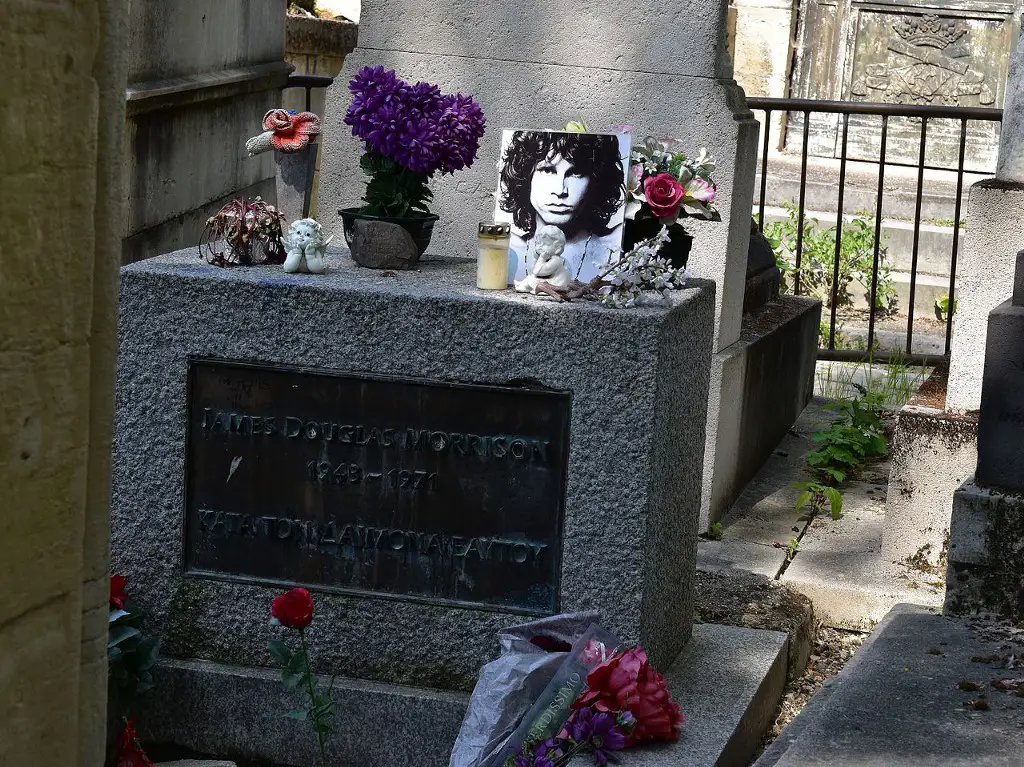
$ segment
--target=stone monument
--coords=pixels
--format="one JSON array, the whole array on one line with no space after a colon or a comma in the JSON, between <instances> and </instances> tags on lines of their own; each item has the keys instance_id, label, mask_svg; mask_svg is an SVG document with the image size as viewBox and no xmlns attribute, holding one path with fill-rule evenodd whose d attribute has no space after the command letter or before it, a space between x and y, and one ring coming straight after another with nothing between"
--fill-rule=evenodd
<instances>
[{"instance_id":1,"label":"stone monument","mask_svg":"<svg viewBox=\"0 0 1024 767\"><path fill-rule=\"evenodd\" d=\"M912 400L902 408L897 418L883 538L883 553L888 562L927 561L940 567L950 531L953 494L971 476L977 463L976 437L990 312L1010 295L1017 250L1024 247L1024 169L1021 165L1021 80L1024 49L1018 45L1009 69L1009 79L1005 86L1006 101L996 177L975 184L970 190L964 248L958 260L951 351L948 371L935 370L927 387L933 393L923 402ZM946 394L941 404L934 401L935 392Z\"/></svg>"},{"instance_id":2,"label":"stone monument","mask_svg":"<svg viewBox=\"0 0 1024 767\"><path fill-rule=\"evenodd\" d=\"M379 65L396 70L406 81L427 80L445 91L472 94L482 105L489 125L475 167L434 184L440 222L431 247L438 252L467 257L473 255L477 222L493 215L501 130L515 128L562 128L568 121L583 119L592 127L630 123L638 141L649 135L680 138L694 151L706 146L716 157L720 222L685 221L695 240L688 267L695 276L713 280L717 286L715 352L739 339L755 167L757 124L733 78L726 38L726 2L667 5L653 0L582 2L555 4L533 0L515 3L473 0L384 0L366 5L360 19L359 45L348 57L328 94L324 131L336 139L323 147L319 198L322 223L330 230L329 214L360 202L362 173L358 164L362 148L343 121L350 99L347 83L362 66ZM416 24L397 23L402 19L416 19Z\"/></svg>"},{"instance_id":3,"label":"stone monument","mask_svg":"<svg viewBox=\"0 0 1024 767\"><path fill-rule=\"evenodd\" d=\"M972 411L980 408L981 372L984 366L987 318L992 309L1008 298L1014 277L1015 254L1024 246L1024 108L1024 46L1019 45L1014 52L1006 88L1006 103L995 177L975 184L970 190L964 246L957 265L956 298L957 304L951 348L950 369L946 408L952 411Z\"/></svg>"},{"instance_id":4,"label":"stone monument","mask_svg":"<svg viewBox=\"0 0 1024 767\"><path fill-rule=\"evenodd\" d=\"M282 712L291 707L266 649L270 601L290 585L306 585L314 592L318 612L307 637L317 673L339 675L333 691L341 726L329 742L332 765L444 765L480 667L495 656L497 631L536 616L591 609L626 642L641 642L661 669L688 668L701 482L713 352L739 336L754 167L755 125L728 73L723 4L669 9L650 0L577 4L386 0L364 9L359 42L328 98L319 210L325 229L336 230L335 210L358 201L363 186L358 143L343 124L349 78L361 65L380 65L477 97L488 115L490 143L473 169L435 184L435 240L416 270L396 274L356 266L343 248L328 247L325 275L289 274L270 266L225 270L200 263L192 250L129 265L122 273L112 552L115 569L127 575L153 631L166 636L156 689L142 714L147 736L205 752L304 765L314 761L315 739ZM702 278L661 304L616 311L588 302L560 304L531 295L475 289L477 223L492 214L500 128L562 125L582 116L593 125L632 122L636 133L673 136L718 154L721 222L694 222L693 266ZM744 666L732 725L706 763L743 750L775 702L747 711L778 685L784 634L718 643L712 655ZM679 746L689 749L722 724L708 721ZM767 667L750 674L751 657L767 659Z\"/></svg>"},{"instance_id":5,"label":"stone monument","mask_svg":"<svg viewBox=\"0 0 1024 767\"><path fill-rule=\"evenodd\" d=\"M1017 255L1012 297L990 312L978 432L978 460L975 475L959 488L954 497L950 541L946 607L953 612L995 611L1017 620L1024 618L1024 492L1024 255L1024 250Z\"/></svg>"},{"instance_id":6,"label":"stone monument","mask_svg":"<svg viewBox=\"0 0 1024 767\"><path fill-rule=\"evenodd\" d=\"M1012 253L1024 246L1024 91L1024 47L1018 46L1011 66L996 178L972 188L968 245L974 232L990 247L984 251L968 248L974 273L985 277L960 291L972 312L956 319L947 408L980 409L978 416L978 460L974 477L966 480L954 494L949 546L946 609L953 612L996 611L1018 620L1024 616L1024 497L1024 397L1024 342L1024 252ZM986 335L981 334L979 311L988 311ZM977 370L985 371L979 381Z\"/></svg>"},{"instance_id":7,"label":"stone monument","mask_svg":"<svg viewBox=\"0 0 1024 767\"><path fill-rule=\"evenodd\" d=\"M669 668L691 634L699 493L713 325L713 286L698 282L661 307L613 310L588 301L562 304L510 291L477 291L472 260L435 258L396 278L354 265L347 252L329 247L325 275L288 274L274 266L224 269L201 263L192 249L130 265L122 273L112 524L112 567L127 576L152 633L163 634L163 666L144 716L148 737L204 751L306 765L316 743L282 713L289 707L266 649L270 599L295 584L314 590L317 613L307 640L320 673L340 675L334 688L345 735L332 740L332 764L439 764L454 738L478 669L496 653L496 632L533 616L592 609L625 641L644 643L660 668ZM413 757L426 739L433 743L428 758ZM221 701L213 710L196 701Z\"/></svg>"}]
</instances>

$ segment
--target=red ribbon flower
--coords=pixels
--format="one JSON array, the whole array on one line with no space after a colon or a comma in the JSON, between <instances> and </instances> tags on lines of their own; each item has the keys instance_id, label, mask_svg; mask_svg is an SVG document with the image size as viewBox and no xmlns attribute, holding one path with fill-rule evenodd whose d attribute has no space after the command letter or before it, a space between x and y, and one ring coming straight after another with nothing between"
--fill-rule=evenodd
<instances>
[{"instance_id":1,"label":"red ribbon flower","mask_svg":"<svg viewBox=\"0 0 1024 767\"><path fill-rule=\"evenodd\" d=\"M267 112L264 118L263 124L264 130L274 132L271 141L274 149L282 152L291 153L299 151L308 145L312 137L320 134L321 130L318 116L310 112L303 112L292 114L282 109L275 109Z\"/></svg>"},{"instance_id":2,"label":"red ribbon flower","mask_svg":"<svg viewBox=\"0 0 1024 767\"><path fill-rule=\"evenodd\" d=\"M271 616L288 628L299 629L304 629L310 624L313 616L314 607L312 598L309 592L303 588L296 588L275 598L272 603L271 610Z\"/></svg>"},{"instance_id":3,"label":"red ribbon flower","mask_svg":"<svg viewBox=\"0 0 1024 767\"><path fill-rule=\"evenodd\" d=\"M142 748L135 729L134 719L129 717L125 722L118 739L117 748L116 767L154 767L153 763Z\"/></svg>"},{"instance_id":4,"label":"red ribbon flower","mask_svg":"<svg viewBox=\"0 0 1024 767\"><path fill-rule=\"evenodd\" d=\"M646 740L676 740L684 718L678 705L672 700L665 683L664 677L652 668L643 649L638 647L618 654L595 668L587 676L587 690L573 704L574 710L591 706L599 712L612 713L630 712L636 720L636 727L628 734L627 747Z\"/></svg>"},{"instance_id":5,"label":"red ribbon flower","mask_svg":"<svg viewBox=\"0 0 1024 767\"><path fill-rule=\"evenodd\" d=\"M110 581L110 593L109 606L113 609L123 609L126 598L125 589L127 581L126 577L122 575L116 574L111 576Z\"/></svg>"}]
</instances>

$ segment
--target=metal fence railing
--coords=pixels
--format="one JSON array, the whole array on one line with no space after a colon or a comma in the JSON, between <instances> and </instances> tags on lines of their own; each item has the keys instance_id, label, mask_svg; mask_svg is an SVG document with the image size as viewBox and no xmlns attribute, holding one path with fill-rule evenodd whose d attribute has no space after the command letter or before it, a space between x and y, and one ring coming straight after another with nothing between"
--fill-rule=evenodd
<instances>
[{"instance_id":1,"label":"metal fence railing","mask_svg":"<svg viewBox=\"0 0 1024 767\"><path fill-rule=\"evenodd\" d=\"M886 362L893 353L910 362L925 363L935 360L935 355L915 354L913 349L915 296L918 285L918 259L921 239L922 207L926 170L938 167L928 162L929 126L942 119L945 139L951 148L949 159L953 162L941 168L956 173L953 233L949 265L948 302L945 331L945 358L949 355L955 299L956 264L958 255L969 123L979 124L987 128L1002 119L1002 109L989 108L823 101L800 99L751 98L746 101L751 109L764 112L760 167L759 226L764 229L773 115L788 117L790 122L802 122L802 131L791 144L799 143L800 176L796 213L797 217L793 292L801 294L801 260L804 255L804 236L807 198L809 144L813 132L812 115L828 115L834 120L836 152L839 160L835 238L827 339L819 350L820 359L861 360L871 356L874 361ZM868 324L865 350L836 349L836 340L840 255L844 229L844 199L850 155L851 117L855 120L859 139L866 131L872 135L871 149L877 141L877 154L869 159L877 166L877 187L875 192L873 258L868 303ZM917 169L916 194L905 351L872 353L876 339L876 293L878 289L886 175L886 166L901 165ZM899 158L887 156L891 122L900 119L901 136L907 137L907 119L920 122L919 145L915 162L912 156L907 160L907 141L903 141ZM868 159L863 156L863 141L859 141L860 160Z\"/></svg>"}]
</instances>

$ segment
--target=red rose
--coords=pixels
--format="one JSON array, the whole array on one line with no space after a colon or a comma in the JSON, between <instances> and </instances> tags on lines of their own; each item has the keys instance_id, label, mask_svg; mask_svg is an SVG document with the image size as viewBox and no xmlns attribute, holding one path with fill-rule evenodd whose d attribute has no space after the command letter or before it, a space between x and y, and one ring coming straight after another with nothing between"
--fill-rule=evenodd
<instances>
[{"instance_id":1,"label":"red rose","mask_svg":"<svg viewBox=\"0 0 1024 767\"><path fill-rule=\"evenodd\" d=\"M682 200L685 195L685 191L683 187L675 177L668 173L662 173L656 176L648 177L644 182L644 194L653 214L659 218L671 218L677 214Z\"/></svg>"},{"instance_id":2,"label":"red rose","mask_svg":"<svg viewBox=\"0 0 1024 767\"><path fill-rule=\"evenodd\" d=\"M580 696L572 706L576 709L592 706L598 711L614 713L629 711L637 721L635 727L627 737L627 747L646 740L675 740L684 718L677 705L671 698L662 676L651 667L644 650L638 647L619 654L592 670L587 677L587 691Z\"/></svg>"},{"instance_id":3,"label":"red rose","mask_svg":"<svg viewBox=\"0 0 1024 767\"><path fill-rule=\"evenodd\" d=\"M127 581L126 577L122 575L116 574L111 576L110 581L110 593L109 606L113 609L123 609L124 603L126 599L125 588Z\"/></svg>"},{"instance_id":4,"label":"red rose","mask_svg":"<svg viewBox=\"0 0 1024 767\"><path fill-rule=\"evenodd\" d=\"M314 609L313 601L309 592L302 588L296 588L275 598L272 603L271 610L271 615L286 627L296 629L303 629L311 623Z\"/></svg>"}]
</instances>

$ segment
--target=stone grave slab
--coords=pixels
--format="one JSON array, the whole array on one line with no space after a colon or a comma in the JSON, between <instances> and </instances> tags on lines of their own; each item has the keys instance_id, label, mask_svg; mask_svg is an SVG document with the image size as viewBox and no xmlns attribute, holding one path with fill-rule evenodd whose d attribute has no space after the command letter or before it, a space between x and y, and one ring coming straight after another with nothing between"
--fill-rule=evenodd
<instances>
[{"instance_id":1,"label":"stone grave slab","mask_svg":"<svg viewBox=\"0 0 1024 767\"><path fill-rule=\"evenodd\" d=\"M642 642L662 668L674 659L690 635L699 494L710 363L713 285L698 282L662 306L614 311L587 302L562 305L518 294L477 292L472 261L427 259L420 270L389 277L355 266L344 251L331 249L327 276L289 275L271 267L225 269L204 265L192 249L131 265L122 272L112 523L113 568L125 574L153 632L163 634L166 657L266 668L270 600L293 584L313 589L318 610L308 638L319 671L387 683L469 691L480 666L496 654L496 631L535 615L594 608L625 641Z\"/></svg>"}]
</instances>

